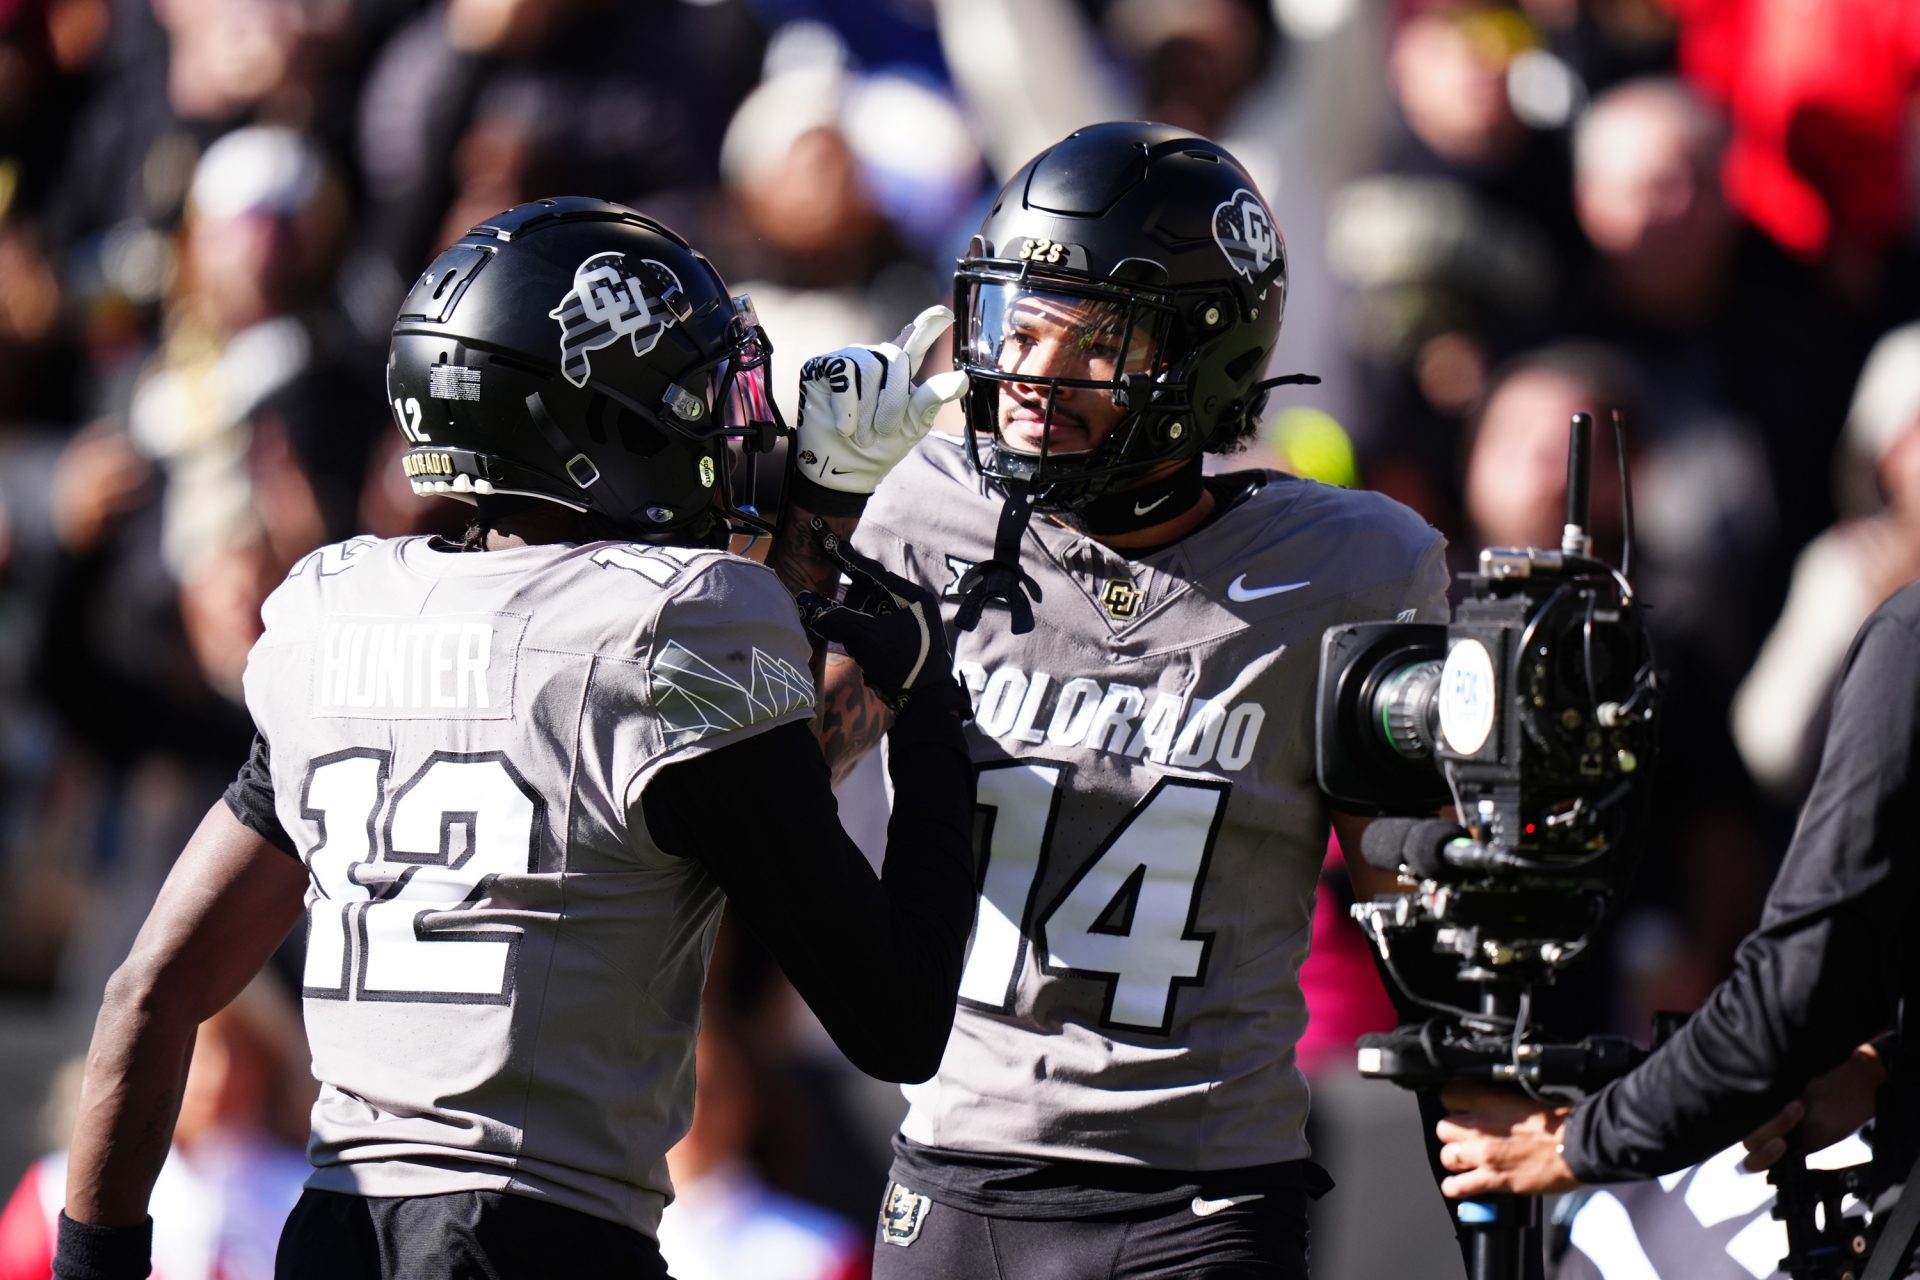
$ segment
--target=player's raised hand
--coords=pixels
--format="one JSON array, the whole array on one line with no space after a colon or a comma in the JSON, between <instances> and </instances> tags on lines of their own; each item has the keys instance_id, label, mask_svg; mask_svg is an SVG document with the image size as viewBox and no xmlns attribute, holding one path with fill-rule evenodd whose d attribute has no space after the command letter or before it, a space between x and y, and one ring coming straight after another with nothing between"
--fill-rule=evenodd
<instances>
[{"instance_id":1,"label":"player's raised hand","mask_svg":"<svg viewBox=\"0 0 1920 1280\"><path fill-rule=\"evenodd\" d=\"M842 566L849 583L844 602L804 591L795 598L805 625L823 639L840 645L861 667L865 681L896 714L912 700L945 704L963 719L971 719L971 704L954 679L937 597L925 587L897 575L853 549L816 517L812 527L824 550Z\"/></svg>"},{"instance_id":2,"label":"player's raised hand","mask_svg":"<svg viewBox=\"0 0 1920 1280\"><path fill-rule=\"evenodd\" d=\"M915 383L913 373L929 348L955 321L951 309L937 305L922 312L892 342L845 347L806 361L800 372L800 411L794 446L799 473L823 488L854 494L871 494L888 471L927 433L939 408L960 396L968 384L964 371L937 372Z\"/></svg>"}]
</instances>

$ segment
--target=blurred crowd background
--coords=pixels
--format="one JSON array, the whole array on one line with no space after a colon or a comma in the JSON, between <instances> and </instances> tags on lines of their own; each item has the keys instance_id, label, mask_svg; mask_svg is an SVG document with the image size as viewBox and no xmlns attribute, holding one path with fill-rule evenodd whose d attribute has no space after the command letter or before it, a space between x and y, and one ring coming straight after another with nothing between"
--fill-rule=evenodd
<instances>
[{"instance_id":1,"label":"blurred crowd background","mask_svg":"<svg viewBox=\"0 0 1920 1280\"><path fill-rule=\"evenodd\" d=\"M843 343L881 340L950 290L950 268L998 185L1033 152L1081 124L1124 116L1170 120L1221 140L1252 170L1280 218L1293 270L1275 372L1312 371L1324 381L1277 396L1256 453L1233 460L1391 492L1445 530L1464 569L1482 544L1559 544L1568 414L1624 412L1639 582L1670 687L1652 836L1630 897L1564 1003L1581 1011L1564 1030L1646 1033L1652 1010L1695 1008L1754 919L1811 771L1833 674L1857 622L1920 569L1920 6L1906 0L160 0L0 0L0 1194L0 1278L33 1274L36 1233L60 1199L58 1148L97 998L184 837L236 770L251 735L238 684L263 597L305 550L353 534L459 530L465 509L410 494L381 377L394 306L437 248L486 215L531 197L582 193L637 205L686 233L760 309L790 414L800 360ZM853 1076L752 944L728 935L710 989L696 1128L673 1158L682 1193L662 1233L680 1279L861 1276L898 1095ZM156 1246L166 1280L262 1275L301 1168L307 1061L285 975L269 974L202 1036ZM1369 1170L1387 1150L1388 1085L1350 1089L1351 1036L1392 1020L1330 879L1310 970L1313 1027L1302 1053L1328 1104L1320 1156L1341 1180L1316 1241L1317 1275L1430 1274L1366 1261ZM1593 517L1603 554L1618 559L1623 510L1604 433ZM847 817L872 840L881 825L859 802Z\"/></svg>"}]
</instances>

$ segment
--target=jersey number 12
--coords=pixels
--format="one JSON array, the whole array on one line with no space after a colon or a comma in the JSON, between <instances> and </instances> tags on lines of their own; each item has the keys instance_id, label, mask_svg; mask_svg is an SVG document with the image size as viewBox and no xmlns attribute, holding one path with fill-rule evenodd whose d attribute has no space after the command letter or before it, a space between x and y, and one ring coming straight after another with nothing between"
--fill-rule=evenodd
<instances>
[{"instance_id":1,"label":"jersey number 12","mask_svg":"<svg viewBox=\"0 0 1920 1280\"><path fill-rule=\"evenodd\" d=\"M509 1003L518 933L461 919L460 911L483 898L494 877L531 871L541 805L507 760L495 753L468 755L438 753L388 797L390 755L385 751L354 749L318 759L309 768L301 815L316 824L321 838L305 857L317 891L311 901L303 993L307 997L385 1001Z\"/></svg>"}]
</instances>

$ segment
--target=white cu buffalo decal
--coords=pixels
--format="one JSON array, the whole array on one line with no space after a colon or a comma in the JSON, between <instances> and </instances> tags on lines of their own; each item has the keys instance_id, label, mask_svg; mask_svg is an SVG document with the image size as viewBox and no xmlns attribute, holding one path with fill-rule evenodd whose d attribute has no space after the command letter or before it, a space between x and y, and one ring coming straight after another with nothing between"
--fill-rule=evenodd
<instances>
[{"instance_id":1,"label":"white cu buffalo decal","mask_svg":"<svg viewBox=\"0 0 1920 1280\"><path fill-rule=\"evenodd\" d=\"M576 268L573 288L548 315L561 325L562 374L576 387L584 386L591 373L588 355L628 335L635 357L645 356L657 343L663 330L674 322L673 314L661 304L660 295L667 288L679 288L679 281L669 268L655 260L642 260L641 267L649 269L653 284L630 271L623 253L612 251L591 255Z\"/></svg>"},{"instance_id":2,"label":"white cu buffalo decal","mask_svg":"<svg viewBox=\"0 0 1920 1280\"><path fill-rule=\"evenodd\" d=\"M1213 219L1213 232L1217 243L1234 271L1250 280L1256 279L1284 252L1280 236L1270 212L1257 195L1243 187L1215 208Z\"/></svg>"}]
</instances>

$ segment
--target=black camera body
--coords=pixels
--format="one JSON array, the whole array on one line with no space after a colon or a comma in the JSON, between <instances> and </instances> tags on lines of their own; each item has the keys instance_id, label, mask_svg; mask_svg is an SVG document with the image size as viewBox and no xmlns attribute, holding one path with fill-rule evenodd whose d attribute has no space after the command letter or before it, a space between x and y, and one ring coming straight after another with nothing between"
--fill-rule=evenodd
<instances>
[{"instance_id":1,"label":"black camera body","mask_svg":"<svg viewBox=\"0 0 1920 1280\"><path fill-rule=\"evenodd\" d=\"M1562 551L1493 548L1481 552L1480 569L1451 624L1361 623L1332 628L1323 636L1316 712L1318 767L1323 788L1340 807L1356 813L1418 815L1454 804L1459 822L1488 853L1458 872L1568 873L1619 841L1626 803L1654 756L1657 691L1647 638L1630 584L1602 562Z\"/></svg>"},{"instance_id":2,"label":"black camera body","mask_svg":"<svg viewBox=\"0 0 1920 1280\"><path fill-rule=\"evenodd\" d=\"M1569 503L1561 547L1484 549L1451 623L1369 622L1332 627L1323 637L1316 705L1316 763L1322 789L1342 810L1375 815L1359 850L1371 865L1398 873L1409 891L1357 903L1353 909L1406 1006L1421 1005L1437 1017L1360 1041L1360 1072L1420 1089L1462 1079L1516 1085L1540 1097L1572 1099L1625 1070L1641 1052L1623 1041L1593 1036L1574 1044L1552 1041L1531 1021L1532 992L1580 955L1638 863L1661 693L1640 603L1626 574L1591 556L1586 530L1586 459L1592 419L1573 418L1569 455Z\"/></svg>"}]
</instances>

